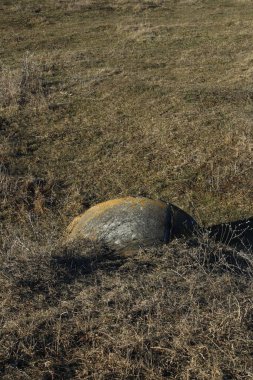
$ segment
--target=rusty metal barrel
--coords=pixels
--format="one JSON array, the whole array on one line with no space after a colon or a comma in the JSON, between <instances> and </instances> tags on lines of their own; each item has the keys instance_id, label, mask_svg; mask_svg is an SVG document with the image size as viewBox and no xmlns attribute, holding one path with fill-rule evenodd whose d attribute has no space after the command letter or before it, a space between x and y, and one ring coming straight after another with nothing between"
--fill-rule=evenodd
<instances>
[{"instance_id":1,"label":"rusty metal barrel","mask_svg":"<svg viewBox=\"0 0 253 380\"><path fill-rule=\"evenodd\" d=\"M67 228L66 242L68 242L79 239L87 239L104 243L109 247L116 250L122 250L162 244L167 243L176 237L188 236L192 234L197 225L196 221L188 214L173 204L168 204L162 201L141 197L126 197L124 198L116 199L97 204L75 218Z\"/></svg>"}]
</instances>

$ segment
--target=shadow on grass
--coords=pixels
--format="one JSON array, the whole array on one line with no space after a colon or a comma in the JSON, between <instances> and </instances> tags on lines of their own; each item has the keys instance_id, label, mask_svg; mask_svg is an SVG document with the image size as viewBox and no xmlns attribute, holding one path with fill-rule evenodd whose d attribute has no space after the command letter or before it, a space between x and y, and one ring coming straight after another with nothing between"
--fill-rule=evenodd
<instances>
[{"instance_id":1,"label":"shadow on grass","mask_svg":"<svg viewBox=\"0 0 253 380\"><path fill-rule=\"evenodd\" d=\"M238 250L244 250L253 251L253 217L248 218L225 223L222 223L208 227L207 229L209 236L218 242L234 247Z\"/></svg>"},{"instance_id":2,"label":"shadow on grass","mask_svg":"<svg viewBox=\"0 0 253 380\"><path fill-rule=\"evenodd\" d=\"M52 255L50 265L59 281L70 284L78 278L91 275L96 273L96 271L101 271L107 273L112 273L118 269L123 265L126 259L120 255L103 245L96 246L86 241L81 241L70 246L61 248L59 253L59 251ZM90 247L92 251L89 251Z\"/></svg>"},{"instance_id":3,"label":"shadow on grass","mask_svg":"<svg viewBox=\"0 0 253 380\"><path fill-rule=\"evenodd\" d=\"M244 254L234 250L225 248L221 248L207 254L199 254L198 256L200 264L204 266L209 271L215 272L221 274L226 272L233 273L240 275L248 275L252 276L252 263L249 259L248 255L244 255Z\"/></svg>"},{"instance_id":4,"label":"shadow on grass","mask_svg":"<svg viewBox=\"0 0 253 380\"><path fill-rule=\"evenodd\" d=\"M52 365L49 371L44 371L41 380L70 380L74 378L76 371L78 367L78 363L66 363L62 360L56 359L56 363ZM18 372L26 370L29 368L31 359L30 357L19 359L12 357L2 363L0 367L0 374L5 374L7 368L11 368L14 373L18 370Z\"/></svg>"},{"instance_id":5,"label":"shadow on grass","mask_svg":"<svg viewBox=\"0 0 253 380\"><path fill-rule=\"evenodd\" d=\"M97 272L107 274L112 274L124 264L126 259L103 245L97 244L87 241L80 241L67 246L61 246L55 247L51 253L45 253L40 256L36 255L29 257L24 261L16 259L8 269L8 275L12 277L14 283L20 297L24 300L32 299L40 294L52 305L58 302L58 298L71 292L69 286L77 280L85 284L89 284L94 280L94 276Z\"/></svg>"}]
</instances>

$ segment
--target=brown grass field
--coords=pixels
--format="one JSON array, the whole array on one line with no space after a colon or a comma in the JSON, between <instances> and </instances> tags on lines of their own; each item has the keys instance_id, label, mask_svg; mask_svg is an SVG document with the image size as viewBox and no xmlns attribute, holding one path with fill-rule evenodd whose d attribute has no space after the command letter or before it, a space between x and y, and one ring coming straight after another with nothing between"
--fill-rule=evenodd
<instances>
[{"instance_id":1,"label":"brown grass field","mask_svg":"<svg viewBox=\"0 0 253 380\"><path fill-rule=\"evenodd\" d=\"M100 245L85 241L61 248L59 242L64 230L73 217L100 201L127 195L140 195L171 202L191 213L202 226L252 216L253 182L253 2L248 0L84 0L0 0L0 316L0 379L64 380L77 379L108 380L112 379L241 380L253 380L253 269L252 252L236 250L216 243L204 236L199 236L198 241L180 240L159 248L142 249L133 257L122 257Z\"/></svg>"}]
</instances>

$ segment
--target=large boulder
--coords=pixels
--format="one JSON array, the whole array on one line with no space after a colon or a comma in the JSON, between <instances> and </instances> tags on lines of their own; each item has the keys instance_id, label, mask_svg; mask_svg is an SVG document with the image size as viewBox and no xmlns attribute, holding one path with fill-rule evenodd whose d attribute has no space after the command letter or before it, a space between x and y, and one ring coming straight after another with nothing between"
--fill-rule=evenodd
<instances>
[{"instance_id":1,"label":"large boulder","mask_svg":"<svg viewBox=\"0 0 253 380\"><path fill-rule=\"evenodd\" d=\"M197 225L194 219L182 210L174 205L160 201L141 197L137 198L133 197L126 197L108 201L95 205L73 220L67 229L67 234L66 238L67 242L79 239L87 239L102 242L111 248L118 250L130 249L145 246L167 243L174 238L192 234Z\"/></svg>"}]
</instances>

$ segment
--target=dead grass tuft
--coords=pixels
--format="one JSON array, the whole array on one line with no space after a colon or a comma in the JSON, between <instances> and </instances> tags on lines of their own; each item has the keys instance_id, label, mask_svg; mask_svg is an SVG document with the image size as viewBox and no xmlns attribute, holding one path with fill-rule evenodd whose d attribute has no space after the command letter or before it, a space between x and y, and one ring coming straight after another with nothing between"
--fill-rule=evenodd
<instances>
[{"instance_id":1,"label":"dead grass tuft","mask_svg":"<svg viewBox=\"0 0 253 380\"><path fill-rule=\"evenodd\" d=\"M29 103L33 106L39 105L43 106L45 102L44 100L45 94L43 87L43 83L42 74L38 64L34 60L34 55L27 53L24 58L22 64L21 74L20 89L20 93L18 103L20 107L24 107Z\"/></svg>"},{"instance_id":2,"label":"dead grass tuft","mask_svg":"<svg viewBox=\"0 0 253 380\"><path fill-rule=\"evenodd\" d=\"M0 103L1 107L8 107L17 105L20 94L20 81L21 83L20 73L17 69L12 71L6 67L2 66L1 70L0 83Z\"/></svg>"}]
</instances>

